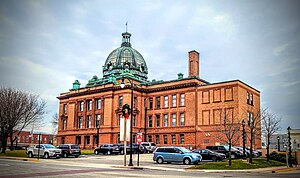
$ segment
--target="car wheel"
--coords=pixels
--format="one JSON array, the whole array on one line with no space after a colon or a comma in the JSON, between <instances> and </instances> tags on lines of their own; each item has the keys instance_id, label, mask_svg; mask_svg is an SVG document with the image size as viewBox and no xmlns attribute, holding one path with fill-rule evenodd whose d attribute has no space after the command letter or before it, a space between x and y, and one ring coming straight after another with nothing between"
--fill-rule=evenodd
<instances>
[{"instance_id":1,"label":"car wheel","mask_svg":"<svg viewBox=\"0 0 300 178\"><path fill-rule=\"evenodd\" d=\"M162 164L164 162L163 159L164 158L158 158L157 161L158 164Z\"/></svg>"},{"instance_id":2,"label":"car wheel","mask_svg":"<svg viewBox=\"0 0 300 178\"><path fill-rule=\"evenodd\" d=\"M235 159L236 156L233 154L231 156L232 159Z\"/></svg>"},{"instance_id":3,"label":"car wheel","mask_svg":"<svg viewBox=\"0 0 300 178\"><path fill-rule=\"evenodd\" d=\"M69 157L68 156L67 153L64 153L63 156L65 158Z\"/></svg>"},{"instance_id":4,"label":"car wheel","mask_svg":"<svg viewBox=\"0 0 300 178\"><path fill-rule=\"evenodd\" d=\"M44 156L45 159L49 159L49 154L47 153L45 153Z\"/></svg>"},{"instance_id":5,"label":"car wheel","mask_svg":"<svg viewBox=\"0 0 300 178\"><path fill-rule=\"evenodd\" d=\"M75 158L78 158L79 156L80 155L76 155Z\"/></svg>"},{"instance_id":6,"label":"car wheel","mask_svg":"<svg viewBox=\"0 0 300 178\"><path fill-rule=\"evenodd\" d=\"M95 155L98 155L99 153L100 152L96 150L94 151Z\"/></svg>"},{"instance_id":7,"label":"car wheel","mask_svg":"<svg viewBox=\"0 0 300 178\"><path fill-rule=\"evenodd\" d=\"M111 153L112 152L108 150L107 153L107 155L110 155Z\"/></svg>"},{"instance_id":8,"label":"car wheel","mask_svg":"<svg viewBox=\"0 0 300 178\"><path fill-rule=\"evenodd\" d=\"M184 164L187 165L191 164L191 160L189 158L185 158L183 161Z\"/></svg>"},{"instance_id":9,"label":"car wheel","mask_svg":"<svg viewBox=\"0 0 300 178\"><path fill-rule=\"evenodd\" d=\"M33 156L32 152L29 152L28 155L29 158L33 158Z\"/></svg>"},{"instance_id":10,"label":"car wheel","mask_svg":"<svg viewBox=\"0 0 300 178\"><path fill-rule=\"evenodd\" d=\"M121 150L120 153L122 156L124 154L124 150Z\"/></svg>"},{"instance_id":11,"label":"car wheel","mask_svg":"<svg viewBox=\"0 0 300 178\"><path fill-rule=\"evenodd\" d=\"M213 158L212 156L212 161L215 162L217 162L217 158L214 156Z\"/></svg>"}]
</instances>

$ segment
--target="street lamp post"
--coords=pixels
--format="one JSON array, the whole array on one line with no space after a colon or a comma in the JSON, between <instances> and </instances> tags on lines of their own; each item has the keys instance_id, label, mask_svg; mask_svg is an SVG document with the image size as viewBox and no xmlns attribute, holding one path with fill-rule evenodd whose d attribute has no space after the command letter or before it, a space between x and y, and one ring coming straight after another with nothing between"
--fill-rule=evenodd
<instances>
[{"instance_id":1,"label":"street lamp post","mask_svg":"<svg viewBox=\"0 0 300 178\"><path fill-rule=\"evenodd\" d=\"M248 121L248 125L250 129L250 152L249 159L250 157L249 162L250 163L252 163L253 153L253 147L252 149L253 145L253 133L254 125L254 121L251 116L250 118L249 116Z\"/></svg>"},{"instance_id":2,"label":"street lamp post","mask_svg":"<svg viewBox=\"0 0 300 178\"><path fill-rule=\"evenodd\" d=\"M289 127L287 128L288 132L288 157L289 167L293 167L292 164L292 160L291 157L292 159L291 151L292 153L291 146L291 139L290 132L291 128Z\"/></svg>"},{"instance_id":3,"label":"street lamp post","mask_svg":"<svg viewBox=\"0 0 300 178\"><path fill-rule=\"evenodd\" d=\"M242 132L243 146L243 154L244 160L246 157L246 139L245 126L245 122L246 121L242 120Z\"/></svg>"},{"instance_id":4,"label":"street lamp post","mask_svg":"<svg viewBox=\"0 0 300 178\"><path fill-rule=\"evenodd\" d=\"M280 152L280 136L277 136L277 142L278 148L278 152Z\"/></svg>"},{"instance_id":5,"label":"street lamp post","mask_svg":"<svg viewBox=\"0 0 300 178\"><path fill-rule=\"evenodd\" d=\"M99 135L100 123L98 123L97 128L97 147L99 147L99 140L100 142Z\"/></svg>"},{"instance_id":6,"label":"street lamp post","mask_svg":"<svg viewBox=\"0 0 300 178\"><path fill-rule=\"evenodd\" d=\"M128 166L133 166L132 153L132 136L133 120L133 100L134 88L134 84L131 80L127 78L128 82L129 81L131 85L131 105L130 116L131 114L130 121L130 157ZM120 86L122 87L120 88L124 88L125 87L125 83L123 78ZM126 145L123 146L126 147Z\"/></svg>"}]
</instances>

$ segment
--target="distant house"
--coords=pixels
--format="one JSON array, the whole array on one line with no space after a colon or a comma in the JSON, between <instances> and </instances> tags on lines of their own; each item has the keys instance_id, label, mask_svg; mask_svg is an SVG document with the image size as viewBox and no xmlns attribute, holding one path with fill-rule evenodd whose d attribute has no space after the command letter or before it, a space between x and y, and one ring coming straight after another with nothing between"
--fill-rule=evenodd
<instances>
[{"instance_id":1,"label":"distant house","mask_svg":"<svg viewBox=\"0 0 300 178\"><path fill-rule=\"evenodd\" d=\"M53 137L55 137L51 134L46 133L34 132L31 135L30 131L21 131L19 135L16 134L19 132L17 132L13 135L13 139L17 137L18 138L14 141L13 145L18 148L23 147L27 147L34 144L38 144L39 142L39 133L40 135L40 143L43 144L48 144L48 143L52 144L53 142ZM10 147L11 143L11 141L9 137L7 141L7 146Z\"/></svg>"}]
</instances>

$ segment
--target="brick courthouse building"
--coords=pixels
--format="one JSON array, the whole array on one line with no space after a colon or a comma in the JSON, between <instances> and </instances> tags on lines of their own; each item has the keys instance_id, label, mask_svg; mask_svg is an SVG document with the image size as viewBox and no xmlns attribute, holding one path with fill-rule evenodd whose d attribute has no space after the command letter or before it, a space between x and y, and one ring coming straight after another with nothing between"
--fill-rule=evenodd
<instances>
[{"instance_id":1,"label":"brick courthouse building","mask_svg":"<svg viewBox=\"0 0 300 178\"><path fill-rule=\"evenodd\" d=\"M196 50L188 52L188 77L184 78L183 74L179 73L177 79L169 81L155 80L149 81L147 77L148 69L145 60L139 52L131 47L130 38L131 34L126 32L121 35L123 37L121 46L110 53L103 67L103 78L93 76L83 88L77 79L73 84L73 88L69 91L65 93L61 93L59 97L59 119L57 139L59 143L73 143L80 144L81 148L91 149L96 147L99 138L99 144L106 143L120 143L120 117L122 117L122 106L126 103L130 105L131 101L131 89L129 80L134 83L133 111L133 141L135 142L137 132L142 132L145 141L156 142L158 146L169 145L174 145L197 148L203 148L209 145L214 145L225 144L216 136L221 134L217 126L221 126L224 121L224 112L229 113L239 125L241 118L247 119L248 115L258 111L260 107L260 92L252 87L238 80L215 83L210 83L200 78L199 73L200 63L199 54ZM255 140L256 147L260 147L261 143L260 135ZM121 79L125 79L127 86L124 88L120 88ZM240 137L236 145L242 145L242 141Z\"/></svg>"}]
</instances>

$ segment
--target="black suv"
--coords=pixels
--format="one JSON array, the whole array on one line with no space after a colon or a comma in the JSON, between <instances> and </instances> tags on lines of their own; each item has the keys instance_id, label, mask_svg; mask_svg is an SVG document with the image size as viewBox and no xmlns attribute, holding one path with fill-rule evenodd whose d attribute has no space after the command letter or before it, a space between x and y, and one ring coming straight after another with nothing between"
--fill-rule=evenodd
<instances>
[{"instance_id":1,"label":"black suv","mask_svg":"<svg viewBox=\"0 0 300 178\"><path fill-rule=\"evenodd\" d=\"M61 149L61 153L62 157L66 158L70 156L75 156L73 157L77 158L79 157L81 153L80 146L75 144L62 144L57 147L60 149Z\"/></svg>"},{"instance_id":2,"label":"black suv","mask_svg":"<svg viewBox=\"0 0 300 178\"><path fill-rule=\"evenodd\" d=\"M134 143L132 143L132 150L133 154L135 154L139 152L140 153L145 153L146 151L145 147L143 145L139 145L139 146L138 148L138 144ZM119 154L123 155L124 153L124 144L120 144L122 143L118 144L114 144L115 147L116 145L119 149ZM126 149L126 153L130 153L130 144L127 144ZM139 150L138 149L139 147Z\"/></svg>"},{"instance_id":3,"label":"black suv","mask_svg":"<svg viewBox=\"0 0 300 178\"><path fill-rule=\"evenodd\" d=\"M206 146L206 149L208 149L212 151L215 151L216 152L225 154L228 159L229 155L229 146ZM232 147L231 150L231 158L234 159L243 158L243 153L240 151Z\"/></svg>"},{"instance_id":4,"label":"black suv","mask_svg":"<svg viewBox=\"0 0 300 178\"><path fill-rule=\"evenodd\" d=\"M104 154L108 155L113 154L118 154L119 152L119 147L117 145L109 144L104 144L94 149L94 153L97 155L101 153Z\"/></svg>"},{"instance_id":5,"label":"black suv","mask_svg":"<svg viewBox=\"0 0 300 178\"><path fill-rule=\"evenodd\" d=\"M206 149L202 149L204 150L194 150L195 153L199 153L202 157L203 160L211 160L215 162L217 161L221 161L226 158L225 154L221 153L220 153Z\"/></svg>"}]
</instances>

